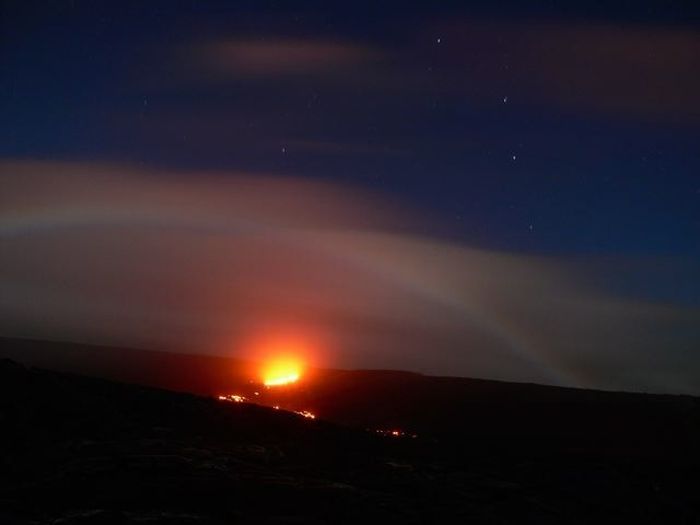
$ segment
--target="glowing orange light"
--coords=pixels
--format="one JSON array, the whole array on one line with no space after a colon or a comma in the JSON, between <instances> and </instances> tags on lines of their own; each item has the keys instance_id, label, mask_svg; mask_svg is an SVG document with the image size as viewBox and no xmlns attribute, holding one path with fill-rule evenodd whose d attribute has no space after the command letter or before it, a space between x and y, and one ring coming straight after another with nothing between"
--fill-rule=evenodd
<instances>
[{"instance_id":1,"label":"glowing orange light","mask_svg":"<svg viewBox=\"0 0 700 525\"><path fill-rule=\"evenodd\" d=\"M316 418L315 414L314 414L307 410L302 410L300 411L295 411L295 413L309 419L314 419Z\"/></svg>"},{"instance_id":2,"label":"glowing orange light","mask_svg":"<svg viewBox=\"0 0 700 525\"><path fill-rule=\"evenodd\" d=\"M247 398L244 396L235 394L231 394L229 395L219 395L218 398L221 401L234 402L238 403L242 403L247 401Z\"/></svg>"},{"instance_id":3,"label":"glowing orange light","mask_svg":"<svg viewBox=\"0 0 700 525\"><path fill-rule=\"evenodd\" d=\"M256 363L250 373L255 379L255 383L261 383L267 387L274 387L292 384L300 380L306 371L307 362L311 362L318 344L312 335L294 330L289 330L278 328L271 328L258 333L253 333L238 344L243 353L252 363Z\"/></svg>"},{"instance_id":4,"label":"glowing orange light","mask_svg":"<svg viewBox=\"0 0 700 525\"><path fill-rule=\"evenodd\" d=\"M404 437L418 438L417 434L413 433L408 433L400 429L389 429L391 430L383 429L375 429L375 432L382 436L395 437L406 438Z\"/></svg>"},{"instance_id":5,"label":"glowing orange light","mask_svg":"<svg viewBox=\"0 0 700 525\"><path fill-rule=\"evenodd\" d=\"M262 375L263 384L267 387L281 386L297 382L301 378L302 366L298 359L291 357L282 357L280 358L275 358L269 361L263 366Z\"/></svg>"}]
</instances>

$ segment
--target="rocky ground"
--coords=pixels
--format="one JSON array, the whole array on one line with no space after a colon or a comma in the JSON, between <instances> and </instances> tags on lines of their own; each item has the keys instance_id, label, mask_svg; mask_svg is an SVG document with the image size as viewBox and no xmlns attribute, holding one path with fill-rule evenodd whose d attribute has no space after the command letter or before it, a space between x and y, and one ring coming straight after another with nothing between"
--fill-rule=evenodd
<instances>
[{"instance_id":1,"label":"rocky ground","mask_svg":"<svg viewBox=\"0 0 700 525\"><path fill-rule=\"evenodd\" d=\"M0 524L82 524L367 523L581 523L604 522L659 523L699 523L700 515L700 463L697 456L665 446L643 451L597 450L523 446L505 447L466 437L445 443L424 435L416 439L386 437L251 404L223 403L210 398L27 368L8 360L0 361L0 473Z\"/></svg>"}]
</instances>

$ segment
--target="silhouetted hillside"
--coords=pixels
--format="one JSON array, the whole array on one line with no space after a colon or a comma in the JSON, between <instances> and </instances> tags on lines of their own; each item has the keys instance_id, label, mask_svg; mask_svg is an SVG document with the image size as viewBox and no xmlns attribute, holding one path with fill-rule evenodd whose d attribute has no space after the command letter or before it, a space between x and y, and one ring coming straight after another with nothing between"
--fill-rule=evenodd
<instances>
[{"instance_id":1,"label":"silhouetted hillside","mask_svg":"<svg viewBox=\"0 0 700 525\"><path fill-rule=\"evenodd\" d=\"M606 450L612 454L630 455L658 453L665 450L680 454L694 454L700 435L700 399L691 397L595 391L464 378L434 377L401 371L311 369L299 384L279 389L266 389L250 380L257 380L255 364L230 358L15 339L1 339L2 347L0 354L29 364L184 392L207 395L238 393L267 406L278 405L291 410L310 410L327 420L354 427L376 429L399 429L445 443L478 440L491 447L561 447L583 451L593 447L597 453Z\"/></svg>"},{"instance_id":2,"label":"silhouetted hillside","mask_svg":"<svg viewBox=\"0 0 700 525\"><path fill-rule=\"evenodd\" d=\"M2 428L0 464L0 523L102 524L107 523L202 524L217 523L350 523L382 521L392 523L589 523L593 522L696 523L700 513L700 462L697 451L698 407L696 398L604 393L480 381L438 378L391 372L328 372L313 381L339 419L357 417L351 415L353 393L360 395L358 405L393 391L396 396L357 411L384 424L392 407L401 407L396 421L414 421L424 426L418 438L397 439L247 403L224 403L212 398L35 369L6 360L0 361L0 420ZM296 393L300 403L313 399L311 386ZM438 410L431 406L448 392L454 400ZM580 440L574 439L575 431L588 429ZM457 422L445 416L462 410Z\"/></svg>"}]
</instances>

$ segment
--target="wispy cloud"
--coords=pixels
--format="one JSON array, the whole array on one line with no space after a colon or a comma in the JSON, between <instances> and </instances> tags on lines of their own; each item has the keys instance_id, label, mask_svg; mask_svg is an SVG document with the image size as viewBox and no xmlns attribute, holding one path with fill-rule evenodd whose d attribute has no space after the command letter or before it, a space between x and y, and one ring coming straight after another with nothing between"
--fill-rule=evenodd
<instances>
[{"instance_id":1,"label":"wispy cloud","mask_svg":"<svg viewBox=\"0 0 700 525\"><path fill-rule=\"evenodd\" d=\"M378 60L381 56L380 52L368 46L345 42L322 40L269 38L252 40L221 40L194 45L188 53L192 59L209 68L212 73L233 77L271 77L320 73L331 74Z\"/></svg>"},{"instance_id":2,"label":"wispy cloud","mask_svg":"<svg viewBox=\"0 0 700 525\"><path fill-rule=\"evenodd\" d=\"M251 334L279 330L301 331L320 341L317 363L331 366L396 367L440 373L611 388L700 393L700 358L695 351L700 337L699 309L623 297L590 282L575 263L562 259L485 251L414 233L421 218L372 195L335 184L238 174L168 173L100 165L17 162L0 164L0 182L3 188L0 227L3 249L0 255L0 330L5 334L42 336L144 345L159 344L225 354L241 350L237 345ZM611 276L626 270L612 263L605 270Z\"/></svg>"},{"instance_id":3,"label":"wispy cloud","mask_svg":"<svg viewBox=\"0 0 700 525\"><path fill-rule=\"evenodd\" d=\"M285 39L273 36L257 40L226 39L189 44L183 66L190 73L181 78L188 82L207 82L258 81L283 77L305 85L318 81L349 91L361 90L365 96L388 97L399 92L407 106L419 103L426 92L439 93L447 101L467 98L473 103L490 105L508 95L511 104L543 107L574 114L615 115L634 119L697 123L700 105L695 93L700 91L700 32L689 28L626 25L584 24L573 21L541 20L510 21L477 19L434 20L419 33L387 49L373 42ZM436 43L435 35L440 35L440 44Z\"/></svg>"},{"instance_id":4,"label":"wispy cloud","mask_svg":"<svg viewBox=\"0 0 700 525\"><path fill-rule=\"evenodd\" d=\"M463 89L470 93L474 92L474 83L493 95L494 89L510 97L511 102L527 102L545 106L555 106L572 113L587 113L591 111L654 120L696 121L700 112L700 103L694 94L700 90L700 33L695 28L599 24L536 19L513 22L467 19L437 22L431 29L431 34L443 35L438 63L449 76L442 81L456 91Z\"/></svg>"}]
</instances>

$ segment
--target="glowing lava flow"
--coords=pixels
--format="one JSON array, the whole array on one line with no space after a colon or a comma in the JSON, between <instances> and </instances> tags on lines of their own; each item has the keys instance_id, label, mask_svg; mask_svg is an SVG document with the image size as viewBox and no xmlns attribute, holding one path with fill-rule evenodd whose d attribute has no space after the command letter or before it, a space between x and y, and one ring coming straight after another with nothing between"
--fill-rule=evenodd
<instances>
[{"instance_id":1,"label":"glowing lava flow","mask_svg":"<svg viewBox=\"0 0 700 525\"><path fill-rule=\"evenodd\" d=\"M247 398L244 396L235 394L232 394L228 395L219 395L218 398L221 401L233 402L240 403L247 402Z\"/></svg>"},{"instance_id":2,"label":"glowing lava flow","mask_svg":"<svg viewBox=\"0 0 700 525\"><path fill-rule=\"evenodd\" d=\"M376 433L382 436L389 437L396 437L401 438L405 437L418 438L417 434L409 433L399 429L392 429L388 430L384 429L375 429Z\"/></svg>"},{"instance_id":3,"label":"glowing lava flow","mask_svg":"<svg viewBox=\"0 0 700 525\"><path fill-rule=\"evenodd\" d=\"M217 398L220 401L238 403L248 403L249 401L247 397L241 395L235 394L230 394L226 395L218 395ZM308 410L293 410L294 413L308 419L316 419L316 415ZM280 410L280 405L273 405L270 407L276 410Z\"/></svg>"},{"instance_id":4,"label":"glowing lava flow","mask_svg":"<svg viewBox=\"0 0 700 525\"><path fill-rule=\"evenodd\" d=\"M404 438L418 438L417 434L406 432L400 429L366 429L385 437ZM217 396L218 400L227 402L242 403L248 403L249 401L247 397L236 394L230 394L226 395L221 395ZM308 419L316 419L316 415L308 410L291 410L291 412ZM281 410L280 405L267 405L276 410ZM255 392L256 396L259 392ZM285 383L277 383L280 384L287 384Z\"/></svg>"}]
</instances>

